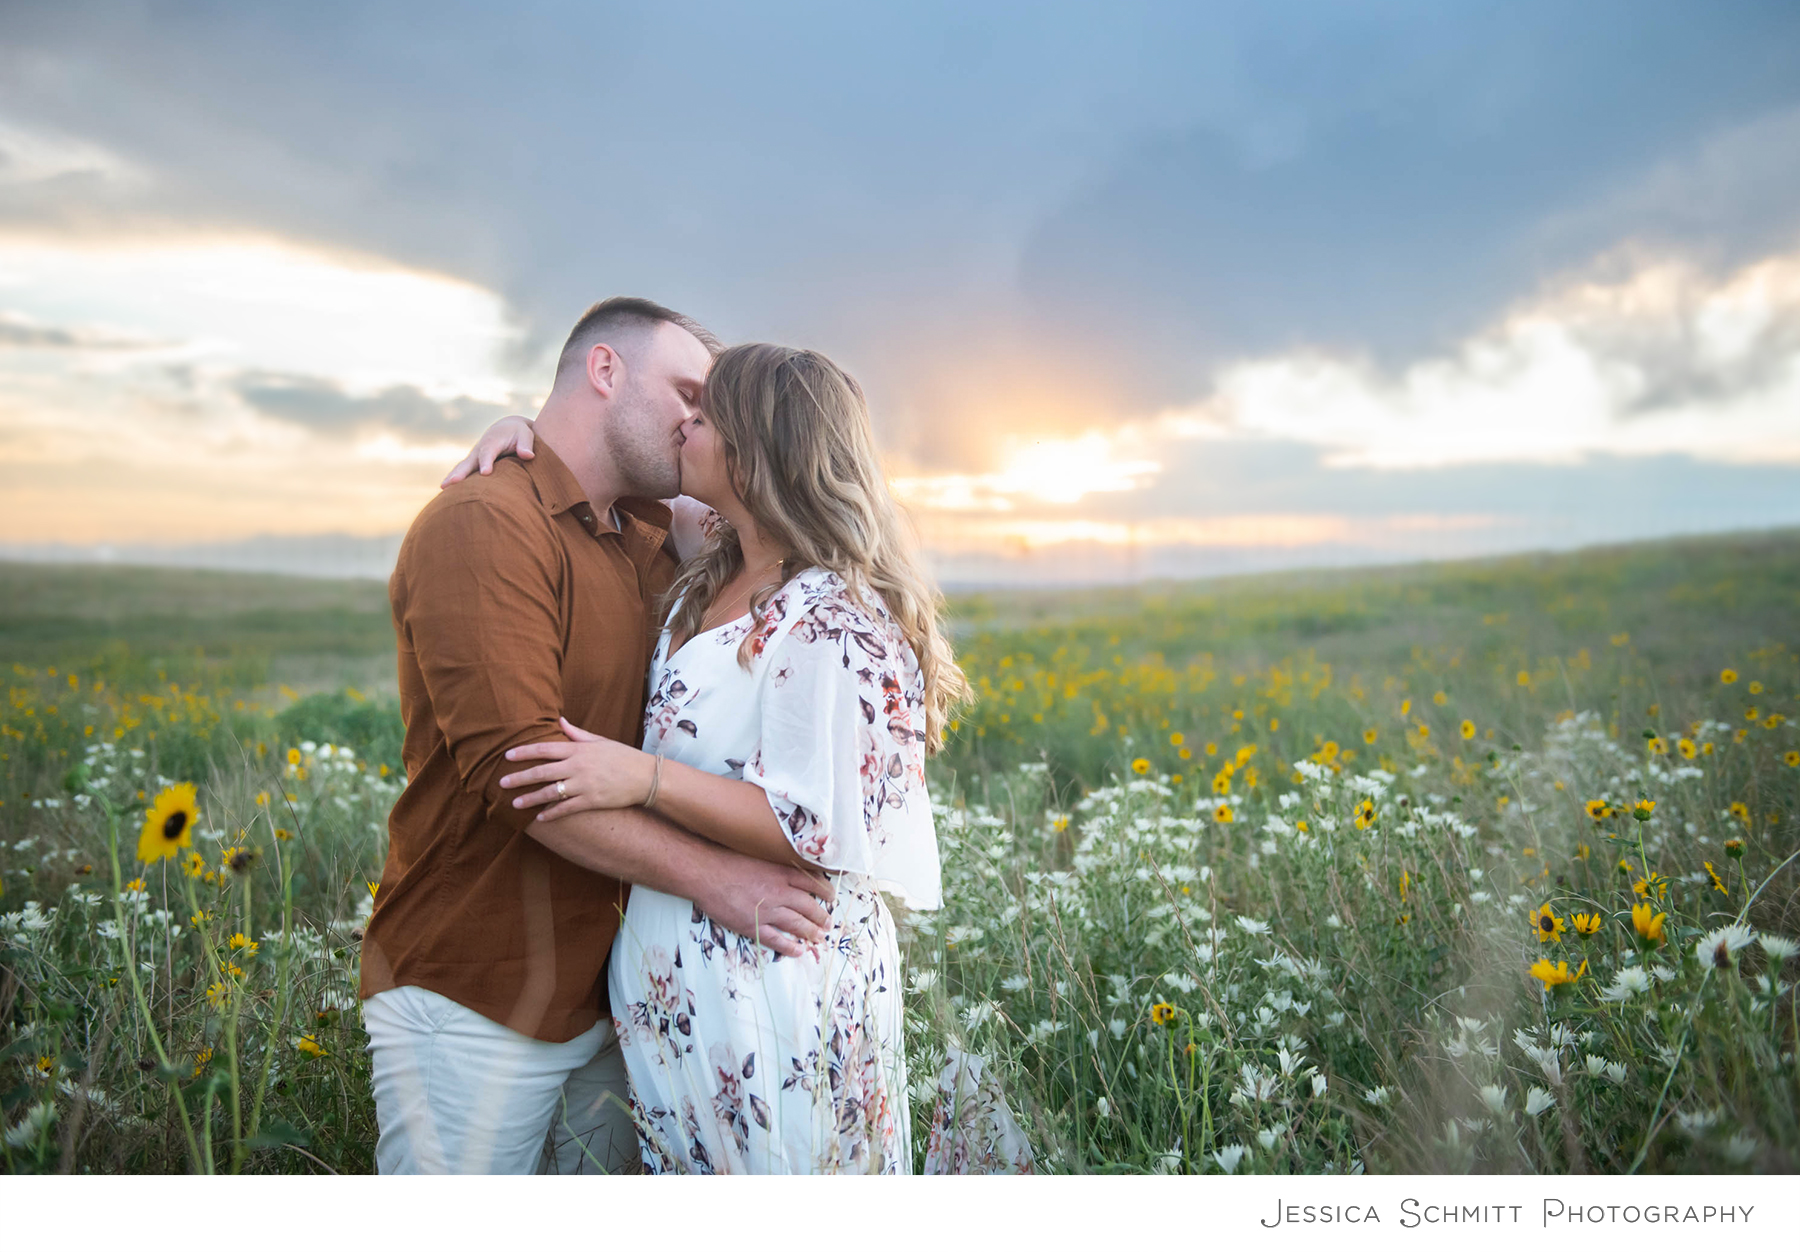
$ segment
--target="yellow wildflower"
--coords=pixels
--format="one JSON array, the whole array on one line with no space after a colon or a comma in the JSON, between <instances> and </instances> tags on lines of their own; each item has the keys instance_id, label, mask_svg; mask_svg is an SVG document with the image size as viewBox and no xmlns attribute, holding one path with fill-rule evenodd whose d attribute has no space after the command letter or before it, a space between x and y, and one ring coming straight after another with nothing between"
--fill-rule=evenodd
<instances>
[{"instance_id":1,"label":"yellow wildflower","mask_svg":"<svg viewBox=\"0 0 1800 1252\"><path fill-rule=\"evenodd\" d=\"M1176 1018L1176 1008L1168 1002L1159 1002L1151 1008L1151 1018L1154 1023L1165 1026L1173 1025Z\"/></svg>"},{"instance_id":2,"label":"yellow wildflower","mask_svg":"<svg viewBox=\"0 0 1800 1252\"><path fill-rule=\"evenodd\" d=\"M1566 961L1560 961L1553 964L1546 959L1541 959L1530 967L1530 975L1540 981L1550 990L1566 985L1572 984L1585 974L1588 964L1584 961L1575 973L1571 974Z\"/></svg>"},{"instance_id":3,"label":"yellow wildflower","mask_svg":"<svg viewBox=\"0 0 1800 1252\"><path fill-rule=\"evenodd\" d=\"M1658 946L1664 941L1663 924L1666 919L1666 914L1655 911L1654 906L1646 902L1634 905L1632 909L1632 919L1635 930L1641 941L1648 946Z\"/></svg>"},{"instance_id":4,"label":"yellow wildflower","mask_svg":"<svg viewBox=\"0 0 1800 1252\"><path fill-rule=\"evenodd\" d=\"M1570 919L1571 926L1580 936L1589 937L1597 933L1602 924L1603 918L1599 913L1575 913Z\"/></svg>"},{"instance_id":5,"label":"yellow wildflower","mask_svg":"<svg viewBox=\"0 0 1800 1252\"><path fill-rule=\"evenodd\" d=\"M167 788L158 794L146 816L141 830L137 853L137 860L148 863L175 856L178 849L191 847L193 827L197 817L196 787L191 783L180 783Z\"/></svg>"},{"instance_id":6,"label":"yellow wildflower","mask_svg":"<svg viewBox=\"0 0 1800 1252\"><path fill-rule=\"evenodd\" d=\"M1546 904L1532 910L1530 918L1533 929L1540 943L1550 941L1561 942L1564 929L1563 921L1553 913L1549 905Z\"/></svg>"}]
</instances>

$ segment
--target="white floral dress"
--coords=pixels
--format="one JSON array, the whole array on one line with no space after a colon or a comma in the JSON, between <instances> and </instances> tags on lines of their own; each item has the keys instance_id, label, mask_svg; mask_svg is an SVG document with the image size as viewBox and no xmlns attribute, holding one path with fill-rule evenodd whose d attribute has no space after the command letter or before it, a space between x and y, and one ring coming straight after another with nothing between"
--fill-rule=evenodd
<instances>
[{"instance_id":1,"label":"white floral dress","mask_svg":"<svg viewBox=\"0 0 1800 1252\"><path fill-rule=\"evenodd\" d=\"M877 596L860 604L837 575L813 568L790 580L761 613L697 635L670 656L666 631L653 659L644 748L697 768L761 786L799 855L833 873L837 891L827 939L790 959L725 930L687 900L635 886L610 961L610 1000L628 1071L646 1166L653 1172L910 1172L908 1090L902 1044L902 989L894 923L880 892L891 892L910 908L937 908L941 892L937 845L924 776L923 684L915 655ZM739 646L752 631L750 667L739 665Z\"/></svg>"}]
</instances>

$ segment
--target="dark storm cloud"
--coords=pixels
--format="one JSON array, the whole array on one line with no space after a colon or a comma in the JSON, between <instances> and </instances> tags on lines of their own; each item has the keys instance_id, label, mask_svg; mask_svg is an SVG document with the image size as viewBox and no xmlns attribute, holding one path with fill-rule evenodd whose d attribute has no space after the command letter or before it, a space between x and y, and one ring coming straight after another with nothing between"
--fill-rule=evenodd
<instances>
[{"instance_id":1,"label":"dark storm cloud","mask_svg":"<svg viewBox=\"0 0 1800 1252\"><path fill-rule=\"evenodd\" d=\"M1659 241L1726 264L1800 230L1800 182L1778 121L1800 106L1800 7L1789 3L1308 3L1275 6L1150 4L1085 7L624 5L62 5L10 11L0 57L0 116L91 139L145 173L132 197L61 196L45 185L0 191L0 221L47 221L73 212L276 230L456 273L503 291L545 346L595 297L627 290L656 296L735 337L799 340L838 354L868 382L893 446L926 463L957 461L1002 396L1027 396L1044 423L1093 421L1198 396L1219 360L1307 343L1394 356L1426 351L1478 325L1555 273L1631 237Z\"/></svg>"},{"instance_id":2,"label":"dark storm cloud","mask_svg":"<svg viewBox=\"0 0 1800 1252\"><path fill-rule=\"evenodd\" d=\"M503 407L465 397L436 401L413 386L394 386L367 397L351 395L325 379L255 372L237 376L230 387L244 402L265 415L323 433L334 434L349 431L387 431L415 443L471 438L508 411Z\"/></svg>"}]
</instances>

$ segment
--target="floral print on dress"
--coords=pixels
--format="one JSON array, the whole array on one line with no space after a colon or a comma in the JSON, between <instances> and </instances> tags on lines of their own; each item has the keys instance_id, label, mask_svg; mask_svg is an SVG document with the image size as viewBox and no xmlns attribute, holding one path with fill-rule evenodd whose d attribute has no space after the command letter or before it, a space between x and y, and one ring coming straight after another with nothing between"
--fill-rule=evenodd
<instances>
[{"instance_id":1,"label":"floral print on dress","mask_svg":"<svg viewBox=\"0 0 1800 1252\"><path fill-rule=\"evenodd\" d=\"M937 1079L937 1102L932 1115L923 1172L927 1174L1021 1174L1035 1172L1035 1158L1027 1139L1008 1108L998 1085L982 1058L951 1045L948 1058Z\"/></svg>"},{"instance_id":2,"label":"floral print on dress","mask_svg":"<svg viewBox=\"0 0 1800 1252\"><path fill-rule=\"evenodd\" d=\"M909 1172L910 1144L898 947L883 887L932 908L939 890L936 842L923 778L922 686L911 650L884 610L858 605L837 576L812 569L789 581L760 613L696 636L671 655L666 633L654 659L644 747L697 768L758 782L787 829L799 812L797 848L817 848L816 863L836 872L828 935L795 957L782 957L722 927L692 902L636 886L610 962L611 1000L629 1075L645 1165L652 1172ZM739 646L749 637L750 667L739 664Z\"/></svg>"}]
</instances>

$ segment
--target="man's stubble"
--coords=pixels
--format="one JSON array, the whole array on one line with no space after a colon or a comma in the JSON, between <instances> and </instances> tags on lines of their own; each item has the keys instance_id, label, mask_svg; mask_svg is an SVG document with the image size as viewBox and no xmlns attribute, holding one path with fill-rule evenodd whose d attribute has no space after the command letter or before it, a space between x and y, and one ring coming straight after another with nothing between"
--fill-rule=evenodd
<instances>
[{"instance_id":1,"label":"man's stubble","mask_svg":"<svg viewBox=\"0 0 1800 1252\"><path fill-rule=\"evenodd\" d=\"M680 493L681 471L678 451L672 437L659 427L644 397L634 383L628 382L625 393L615 398L613 410L603 432L604 447L618 474L626 495L652 499L672 498Z\"/></svg>"}]
</instances>

